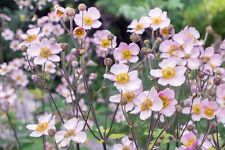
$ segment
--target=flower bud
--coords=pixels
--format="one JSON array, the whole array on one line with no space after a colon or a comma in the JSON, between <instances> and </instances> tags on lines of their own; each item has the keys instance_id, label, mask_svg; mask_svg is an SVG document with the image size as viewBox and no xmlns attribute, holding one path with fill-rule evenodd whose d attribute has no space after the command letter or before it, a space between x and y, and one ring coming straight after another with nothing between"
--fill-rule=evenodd
<instances>
[{"instance_id":1,"label":"flower bud","mask_svg":"<svg viewBox=\"0 0 225 150\"><path fill-rule=\"evenodd\" d=\"M114 39L114 35L113 34L109 34L107 37L107 39L111 41L112 40Z\"/></svg>"},{"instance_id":2,"label":"flower bud","mask_svg":"<svg viewBox=\"0 0 225 150\"><path fill-rule=\"evenodd\" d=\"M212 26L207 26L206 29L207 34L208 33L212 33L213 31L213 30Z\"/></svg>"},{"instance_id":3,"label":"flower bud","mask_svg":"<svg viewBox=\"0 0 225 150\"><path fill-rule=\"evenodd\" d=\"M32 75L31 78L33 81L37 81L38 80L38 76L36 75Z\"/></svg>"},{"instance_id":4,"label":"flower bud","mask_svg":"<svg viewBox=\"0 0 225 150\"><path fill-rule=\"evenodd\" d=\"M146 45L147 47L150 43L150 41L148 40L144 40L145 47Z\"/></svg>"},{"instance_id":5,"label":"flower bud","mask_svg":"<svg viewBox=\"0 0 225 150\"><path fill-rule=\"evenodd\" d=\"M190 131L194 131L195 127L193 124L191 124L187 126L187 130Z\"/></svg>"},{"instance_id":6,"label":"flower bud","mask_svg":"<svg viewBox=\"0 0 225 150\"><path fill-rule=\"evenodd\" d=\"M176 104L176 110L177 112L181 112L182 110L182 106L178 104L177 106Z\"/></svg>"},{"instance_id":7,"label":"flower bud","mask_svg":"<svg viewBox=\"0 0 225 150\"><path fill-rule=\"evenodd\" d=\"M85 11L86 9L86 5L83 3L82 3L78 5L78 10L81 11Z\"/></svg>"},{"instance_id":8,"label":"flower bud","mask_svg":"<svg viewBox=\"0 0 225 150\"><path fill-rule=\"evenodd\" d=\"M112 59L110 58L105 58L104 61L104 65L110 67L113 63Z\"/></svg>"},{"instance_id":9,"label":"flower bud","mask_svg":"<svg viewBox=\"0 0 225 150\"><path fill-rule=\"evenodd\" d=\"M144 48L141 48L141 52L144 54L148 54L152 52L152 49L146 47L142 47Z\"/></svg>"},{"instance_id":10,"label":"flower bud","mask_svg":"<svg viewBox=\"0 0 225 150\"><path fill-rule=\"evenodd\" d=\"M216 91L213 89L212 88L209 92L209 95L213 97L214 96L216 95Z\"/></svg>"},{"instance_id":11,"label":"flower bud","mask_svg":"<svg viewBox=\"0 0 225 150\"><path fill-rule=\"evenodd\" d=\"M64 49L64 51L68 49L69 45L66 43L60 43L60 47L61 47L63 51Z\"/></svg>"},{"instance_id":12,"label":"flower bud","mask_svg":"<svg viewBox=\"0 0 225 150\"><path fill-rule=\"evenodd\" d=\"M48 131L48 135L51 137L54 137L56 132L55 129L49 129Z\"/></svg>"},{"instance_id":13,"label":"flower bud","mask_svg":"<svg viewBox=\"0 0 225 150\"><path fill-rule=\"evenodd\" d=\"M77 67L78 66L78 62L76 61L72 61L71 65L74 67Z\"/></svg>"},{"instance_id":14,"label":"flower bud","mask_svg":"<svg viewBox=\"0 0 225 150\"><path fill-rule=\"evenodd\" d=\"M66 8L66 15L69 17L73 17L75 14L75 10L73 8L67 7Z\"/></svg>"},{"instance_id":15,"label":"flower bud","mask_svg":"<svg viewBox=\"0 0 225 150\"><path fill-rule=\"evenodd\" d=\"M221 78L219 77L215 77L217 78L213 78L215 79L213 80L215 85L220 85L221 83Z\"/></svg>"},{"instance_id":16,"label":"flower bud","mask_svg":"<svg viewBox=\"0 0 225 150\"><path fill-rule=\"evenodd\" d=\"M157 37L155 42L157 43L161 43L162 41L162 39L158 37Z\"/></svg>"},{"instance_id":17,"label":"flower bud","mask_svg":"<svg viewBox=\"0 0 225 150\"><path fill-rule=\"evenodd\" d=\"M22 52L26 52L28 47L26 45L22 45L20 49Z\"/></svg>"},{"instance_id":18,"label":"flower bud","mask_svg":"<svg viewBox=\"0 0 225 150\"><path fill-rule=\"evenodd\" d=\"M126 98L121 98L120 104L122 105L126 105L127 103L127 102Z\"/></svg>"},{"instance_id":19,"label":"flower bud","mask_svg":"<svg viewBox=\"0 0 225 150\"><path fill-rule=\"evenodd\" d=\"M86 53L86 49L82 48L80 50L79 48L79 53L80 55L84 55Z\"/></svg>"},{"instance_id":20,"label":"flower bud","mask_svg":"<svg viewBox=\"0 0 225 150\"><path fill-rule=\"evenodd\" d=\"M140 36L138 34L134 33L133 32L130 36L130 40L135 43L136 42L140 41Z\"/></svg>"},{"instance_id":21,"label":"flower bud","mask_svg":"<svg viewBox=\"0 0 225 150\"><path fill-rule=\"evenodd\" d=\"M211 128L216 128L217 127L217 123L214 121L212 122L211 123Z\"/></svg>"},{"instance_id":22,"label":"flower bud","mask_svg":"<svg viewBox=\"0 0 225 150\"><path fill-rule=\"evenodd\" d=\"M160 145L162 141L161 140L157 140L156 145L159 146Z\"/></svg>"},{"instance_id":23,"label":"flower bud","mask_svg":"<svg viewBox=\"0 0 225 150\"><path fill-rule=\"evenodd\" d=\"M198 74L197 74L199 78L202 78L200 79L204 78L205 74L204 72L200 71L198 71Z\"/></svg>"},{"instance_id":24,"label":"flower bud","mask_svg":"<svg viewBox=\"0 0 225 150\"><path fill-rule=\"evenodd\" d=\"M133 140L133 135L131 134L129 134L128 137L129 140Z\"/></svg>"}]
</instances>

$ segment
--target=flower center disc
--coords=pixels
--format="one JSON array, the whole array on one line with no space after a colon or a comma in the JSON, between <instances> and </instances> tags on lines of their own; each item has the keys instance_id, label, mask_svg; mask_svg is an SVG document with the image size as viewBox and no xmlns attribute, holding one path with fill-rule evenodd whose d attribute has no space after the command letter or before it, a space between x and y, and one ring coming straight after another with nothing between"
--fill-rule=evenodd
<instances>
[{"instance_id":1,"label":"flower center disc","mask_svg":"<svg viewBox=\"0 0 225 150\"><path fill-rule=\"evenodd\" d=\"M125 49L124 51L123 49L122 55L123 59L127 59L126 60L130 59L132 55L130 50L129 49Z\"/></svg>"},{"instance_id":2,"label":"flower center disc","mask_svg":"<svg viewBox=\"0 0 225 150\"><path fill-rule=\"evenodd\" d=\"M101 45L103 48L107 48L111 45L111 41L107 39L102 39L101 41Z\"/></svg>"},{"instance_id":3,"label":"flower center disc","mask_svg":"<svg viewBox=\"0 0 225 150\"><path fill-rule=\"evenodd\" d=\"M119 83L124 84L128 82L129 81L129 77L128 73L121 73L117 75L116 76L116 81Z\"/></svg>"},{"instance_id":4,"label":"flower center disc","mask_svg":"<svg viewBox=\"0 0 225 150\"><path fill-rule=\"evenodd\" d=\"M135 28L136 31L140 31L141 30L145 27L144 26L142 23L137 23L136 27Z\"/></svg>"},{"instance_id":5,"label":"flower center disc","mask_svg":"<svg viewBox=\"0 0 225 150\"><path fill-rule=\"evenodd\" d=\"M90 16L85 16L84 15L83 20L84 25L89 26L91 26L92 25L94 21L92 17Z\"/></svg>"},{"instance_id":6,"label":"flower center disc","mask_svg":"<svg viewBox=\"0 0 225 150\"><path fill-rule=\"evenodd\" d=\"M129 92L122 94L122 99L126 101L127 102L133 102L133 100L135 96L136 95L132 92Z\"/></svg>"},{"instance_id":7,"label":"flower center disc","mask_svg":"<svg viewBox=\"0 0 225 150\"><path fill-rule=\"evenodd\" d=\"M128 146L123 146L122 150L130 150L130 147Z\"/></svg>"},{"instance_id":8,"label":"flower center disc","mask_svg":"<svg viewBox=\"0 0 225 150\"><path fill-rule=\"evenodd\" d=\"M163 108L165 108L169 105L170 101L169 100L166 96L161 95L159 96L163 103Z\"/></svg>"},{"instance_id":9,"label":"flower center disc","mask_svg":"<svg viewBox=\"0 0 225 150\"><path fill-rule=\"evenodd\" d=\"M214 111L210 108L206 108L205 111L205 113L208 117L212 117L214 115Z\"/></svg>"},{"instance_id":10,"label":"flower center disc","mask_svg":"<svg viewBox=\"0 0 225 150\"><path fill-rule=\"evenodd\" d=\"M201 112L201 110L200 105L196 104L194 104L192 108L193 113L196 114L200 114Z\"/></svg>"},{"instance_id":11,"label":"flower center disc","mask_svg":"<svg viewBox=\"0 0 225 150\"><path fill-rule=\"evenodd\" d=\"M151 108L153 104L151 100L150 99L146 99L141 105L141 111L145 111L150 109Z\"/></svg>"},{"instance_id":12,"label":"flower center disc","mask_svg":"<svg viewBox=\"0 0 225 150\"><path fill-rule=\"evenodd\" d=\"M45 131L48 127L48 122L42 122L44 123L39 123L36 128L36 131L41 132Z\"/></svg>"},{"instance_id":13,"label":"flower center disc","mask_svg":"<svg viewBox=\"0 0 225 150\"><path fill-rule=\"evenodd\" d=\"M75 135L75 130L71 129L72 130L67 130L66 135L65 133L64 138L70 137Z\"/></svg>"},{"instance_id":14,"label":"flower center disc","mask_svg":"<svg viewBox=\"0 0 225 150\"><path fill-rule=\"evenodd\" d=\"M28 35L25 40L28 42L31 42L37 39L37 35L33 34L32 35Z\"/></svg>"},{"instance_id":15,"label":"flower center disc","mask_svg":"<svg viewBox=\"0 0 225 150\"><path fill-rule=\"evenodd\" d=\"M162 20L162 18L160 17L155 17L153 18L152 19L152 23L153 25L157 25L161 24Z\"/></svg>"},{"instance_id":16,"label":"flower center disc","mask_svg":"<svg viewBox=\"0 0 225 150\"><path fill-rule=\"evenodd\" d=\"M41 48L40 52L40 56L44 58L48 58L51 54L51 52L49 48L46 47L42 47L44 48Z\"/></svg>"},{"instance_id":17,"label":"flower center disc","mask_svg":"<svg viewBox=\"0 0 225 150\"><path fill-rule=\"evenodd\" d=\"M175 69L171 67L168 67L162 70L162 74L163 78L168 79L173 78L175 75Z\"/></svg>"}]
</instances>

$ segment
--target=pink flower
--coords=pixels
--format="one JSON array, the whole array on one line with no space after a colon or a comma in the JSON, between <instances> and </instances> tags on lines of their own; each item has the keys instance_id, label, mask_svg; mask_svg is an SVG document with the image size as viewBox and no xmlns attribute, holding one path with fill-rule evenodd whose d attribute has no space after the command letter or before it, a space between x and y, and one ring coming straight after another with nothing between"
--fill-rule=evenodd
<instances>
[{"instance_id":1,"label":"pink flower","mask_svg":"<svg viewBox=\"0 0 225 150\"><path fill-rule=\"evenodd\" d=\"M66 16L66 12L65 8L62 7L58 5L54 6L55 11L55 15L61 18L61 17L65 17Z\"/></svg>"},{"instance_id":2,"label":"pink flower","mask_svg":"<svg viewBox=\"0 0 225 150\"><path fill-rule=\"evenodd\" d=\"M1 34L2 37L6 40L12 40L14 36L14 35L13 31L7 28L8 29L4 29L4 30Z\"/></svg>"},{"instance_id":3,"label":"pink flower","mask_svg":"<svg viewBox=\"0 0 225 150\"><path fill-rule=\"evenodd\" d=\"M26 45L24 46L29 46L30 44L39 42L39 38L42 36L38 33L40 32L40 28L35 28L27 30L26 34L22 34L21 36L24 41L18 46Z\"/></svg>"},{"instance_id":4,"label":"pink flower","mask_svg":"<svg viewBox=\"0 0 225 150\"><path fill-rule=\"evenodd\" d=\"M175 94L174 90L168 88L164 89L165 90L159 92L159 97L162 101L163 103L163 107L161 111L160 112L166 116L168 117L173 115L175 111L176 111L175 106L177 103L176 99L175 98Z\"/></svg>"},{"instance_id":5,"label":"pink flower","mask_svg":"<svg viewBox=\"0 0 225 150\"><path fill-rule=\"evenodd\" d=\"M149 27L149 21L148 23L149 17L141 17L139 21L136 20L136 19L132 21L128 27L128 29L129 27L128 32L134 33L141 34L145 31L145 28Z\"/></svg>"},{"instance_id":6,"label":"pink flower","mask_svg":"<svg viewBox=\"0 0 225 150\"><path fill-rule=\"evenodd\" d=\"M74 20L77 25L83 27L85 29L98 28L100 27L102 23L98 20L100 18L100 14L98 9L94 7L90 7L86 12L86 10L81 12L78 13L80 14L76 14Z\"/></svg>"},{"instance_id":7,"label":"pink flower","mask_svg":"<svg viewBox=\"0 0 225 150\"><path fill-rule=\"evenodd\" d=\"M57 43L53 40L49 40L45 38L43 39L42 39L40 43L35 43L33 44L29 47L28 48L27 52L30 57L35 57L34 60L34 64L38 65L42 65L48 61L57 62L61 61L60 60L60 58L57 54L61 52L62 50L59 44Z\"/></svg>"},{"instance_id":8,"label":"pink flower","mask_svg":"<svg viewBox=\"0 0 225 150\"><path fill-rule=\"evenodd\" d=\"M117 144L113 145L113 146L112 150L136 150L136 147L134 141L131 140L127 137L129 136L124 136L126 137L122 138L122 144Z\"/></svg>"},{"instance_id":9,"label":"pink flower","mask_svg":"<svg viewBox=\"0 0 225 150\"><path fill-rule=\"evenodd\" d=\"M4 89L1 89L0 92L0 104L4 103L2 104L6 103L5 102L11 105L14 104L15 100L16 102L17 96L15 93L15 90L9 87L4 87Z\"/></svg>"},{"instance_id":10,"label":"pink flower","mask_svg":"<svg viewBox=\"0 0 225 150\"><path fill-rule=\"evenodd\" d=\"M129 45L123 42L121 42L118 48L115 49L114 54L113 54L115 59L117 60L121 63L133 62L133 63L138 61L138 56L136 55L138 55L140 50L139 46L135 43L130 43Z\"/></svg>"},{"instance_id":11,"label":"pink flower","mask_svg":"<svg viewBox=\"0 0 225 150\"><path fill-rule=\"evenodd\" d=\"M151 116L153 110L154 111L160 111L163 107L163 103L161 99L160 99L158 94L155 88L153 87L149 90L151 91L145 91L138 96L137 101L135 101L133 102L137 105L136 106L132 112L131 110L131 114L135 114L140 113L140 118L141 120L145 120Z\"/></svg>"},{"instance_id":12,"label":"pink flower","mask_svg":"<svg viewBox=\"0 0 225 150\"><path fill-rule=\"evenodd\" d=\"M192 132L186 132L186 134L185 132L181 138L181 143L184 144L180 147L183 148L185 149L183 150L192 150L196 149L197 145L197 139L196 135Z\"/></svg>"},{"instance_id":13,"label":"pink flower","mask_svg":"<svg viewBox=\"0 0 225 150\"><path fill-rule=\"evenodd\" d=\"M179 45L173 41L171 40L166 40L162 42L159 47L160 52L162 52L162 54L160 56L163 58L176 57L177 55L177 51L181 50L180 49Z\"/></svg>"},{"instance_id":14,"label":"pink flower","mask_svg":"<svg viewBox=\"0 0 225 150\"><path fill-rule=\"evenodd\" d=\"M170 20L171 19L167 18L167 12L164 11L163 13L162 10L159 8L153 8L155 9L151 9L149 12L150 20L150 25L154 31L155 30L159 29L169 26L170 22Z\"/></svg>"},{"instance_id":15,"label":"pink flower","mask_svg":"<svg viewBox=\"0 0 225 150\"><path fill-rule=\"evenodd\" d=\"M175 59L169 58L171 59L165 59L158 65L162 68L160 69L151 70L150 73L153 77L159 78L158 83L164 86L170 84L168 85L175 86L179 86L183 84L185 80L185 78L184 73L186 72L186 68L182 66L176 66L177 63Z\"/></svg>"},{"instance_id":16,"label":"pink flower","mask_svg":"<svg viewBox=\"0 0 225 150\"><path fill-rule=\"evenodd\" d=\"M206 99L202 101L201 106L202 112L202 116L207 119L210 120L214 118L218 111L218 106L216 102L214 101L210 101L207 99Z\"/></svg>"},{"instance_id":17,"label":"pink flower","mask_svg":"<svg viewBox=\"0 0 225 150\"><path fill-rule=\"evenodd\" d=\"M110 72L113 74L104 74L104 78L110 79L110 80L114 81L114 86L119 90L135 90L141 87L142 87L142 83L140 79L138 77L138 72L136 71L129 71L129 67L127 65L118 63L120 64L115 64L110 68Z\"/></svg>"}]
</instances>

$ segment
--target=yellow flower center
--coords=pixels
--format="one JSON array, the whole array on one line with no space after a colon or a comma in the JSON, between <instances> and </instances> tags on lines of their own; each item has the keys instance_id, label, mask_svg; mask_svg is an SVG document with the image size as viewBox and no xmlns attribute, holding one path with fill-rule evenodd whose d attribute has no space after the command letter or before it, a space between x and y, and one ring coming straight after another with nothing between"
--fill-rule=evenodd
<instances>
[{"instance_id":1,"label":"yellow flower center","mask_svg":"<svg viewBox=\"0 0 225 150\"><path fill-rule=\"evenodd\" d=\"M111 44L111 41L107 39L102 39L101 42L101 47L105 48L109 48Z\"/></svg>"},{"instance_id":2,"label":"yellow flower center","mask_svg":"<svg viewBox=\"0 0 225 150\"><path fill-rule=\"evenodd\" d=\"M168 79L173 78L175 75L175 69L171 67L167 67L167 68L162 69L162 74L163 78Z\"/></svg>"},{"instance_id":3,"label":"yellow flower center","mask_svg":"<svg viewBox=\"0 0 225 150\"><path fill-rule=\"evenodd\" d=\"M78 38L82 38L85 34L85 30L82 28L78 28L73 31L74 36Z\"/></svg>"},{"instance_id":4,"label":"yellow flower center","mask_svg":"<svg viewBox=\"0 0 225 150\"><path fill-rule=\"evenodd\" d=\"M156 17L152 18L152 24L155 25L160 25L162 21L162 18L160 17Z\"/></svg>"},{"instance_id":5,"label":"yellow flower center","mask_svg":"<svg viewBox=\"0 0 225 150\"><path fill-rule=\"evenodd\" d=\"M202 63L207 63L210 59L208 56L205 56L201 57L201 60L204 62Z\"/></svg>"},{"instance_id":6,"label":"yellow flower center","mask_svg":"<svg viewBox=\"0 0 225 150\"><path fill-rule=\"evenodd\" d=\"M94 21L92 17L88 15L87 15L83 17L83 21L84 25L89 26L91 26L92 25Z\"/></svg>"},{"instance_id":7,"label":"yellow flower center","mask_svg":"<svg viewBox=\"0 0 225 150\"><path fill-rule=\"evenodd\" d=\"M64 12L58 9L57 8L56 15L59 15L57 16L62 17L64 14Z\"/></svg>"},{"instance_id":8,"label":"yellow flower center","mask_svg":"<svg viewBox=\"0 0 225 150\"><path fill-rule=\"evenodd\" d=\"M16 81L18 81L22 79L23 78L19 75L18 74L15 78Z\"/></svg>"},{"instance_id":9,"label":"yellow flower center","mask_svg":"<svg viewBox=\"0 0 225 150\"><path fill-rule=\"evenodd\" d=\"M161 34L165 36L167 36L169 34L169 30L167 28L163 28L161 31Z\"/></svg>"},{"instance_id":10,"label":"yellow flower center","mask_svg":"<svg viewBox=\"0 0 225 150\"><path fill-rule=\"evenodd\" d=\"M170 103L170 102L169 98L163 95L161 95L159 96L163 103L163 108L166 108Z\"/></svg>"},{"instance_id":11,"label":"yellow flower center","mask_svg":"<svg viewBox=\"0 0 225 150\"><path fill-rule=\"evenodd\" d=\"M206 108L204 112L206 116L207 114L208 117L212 117L214 114L214 112L211 108L207 107Z\"/></svg>"},{"instance_id":12,"label":"yellow flower center","mask_svg":"<svg viewBox=\"0 0 225 150\"><path fill-rule=\"evenodd\" d=\"M135 97L135 93L133 92L128 92L123 94L122 95L122 99L127 102L133 102L133 100Z\"/></svg>"},{"instance_id":13,"label":"yellow flower center","mask_svg":"<svg viewBox=\"0 0 225 150\"><path fill-rule=\"evenodd\" d=\"M187 147L189 147L193 145L195 141L195 138L190 138L192 139L188 139L188 140L184 145Z\"/></svg>"},{"instance_id":14,"label":"yellow flower center","mask_svg":"<svg viewBox=\"0 0 225 150\"><path fill-rule=\"evenodd\" d=\"M48 127L48 122L42 122L44 123L39 123L36 128L36 131L41 132L45 131Z\"/></svg>"},{"instance_id":15,"label":"yellow flower center","mask_svg":"<svg viewBox=\"0 0 225 150\"><path fill-rule=\"evenodd\" d=\"M191 56L191 54L185 54L185 56L183 56L187 59L189 59Z\"/></svg>"},{"instance_id":16,"label":"yellow flower center","mask_svg":"<svg viewBox=\"0 0 225 150\"><path fill-rule=\"evenodd\" d=\"M141 23L137 23L135 27L135 30L138 31L142 30L144 27L145 26Z\"/></svg>"},{"instance_id":17,"label":"yellow flower center","mask_svg":"<svg viewBox=\"0 0 225 150\"><path fill-rule=\"evenodd\" d=\"M200 114L201 112L201 108L199 104L194 104L192 107L192 112L195 114Z\"/></svg>"},{"instance_id":18,"label":"yellow flower center","mask_svg":"<svg viewBox=\"0 0 225 150\"><path fill-rule=\"evenodd\" d=\"M122 150L130 150L130 147L126 145L124 146L123 146Z\"/></svg>"},{"instance_id":19,"label":"yellow flower center","mask_svg":"<svg viewBox=\"0 0 225 150\"><path fill-rule=\"evenodd\" d=\"M150 109L151 108L153 104L151 100L150 99L146 99L141 105L141 111L145 111Z\"/></svg>"},{"instance_id":20,"label":"yellow flower center","mask_svg":"<svg viewBox=\"0 0 225 150\"><path fill-rule=\"evenodd\" d=\"M118 73L120 74L116 75L116 81L121 84L124 84L128 82L129 81L129 77L128 73Z\"/></svg>"},{"instance_id":21,"label":"yellow flower center","mask_svg":"<svg viewBox=\"0 0 225 150\"><path fill-rule=\"evenodd\" d=\"M70 137L75 135L75 130L71 129L72 130L67 130L66 135L65 133L64 138Z\"/></svg>"},{"instance_id":22,"label":"yellow flower center","mask_svg":"<svg viewBox=\"0 0 225 150\"><path fill-rule=\"evenodd\" d=\"M123 59L129 60L132 56L131 51L129 49L125 49L124 51L123 49L122 55Z\"/></svg>"},{"instance_id":23,"label":"yellow flower center","mask_svg":"<svg viewBox=\"0 0 225 150\"><path fill-rule=\"evenodd\" d=\"M40 56L44 58L49 58L47 57L51 56L51 50L49 48L45 47L44 47L40 49Z\"/></svg>"},{"instance_id":24,"label":"yellow flower center","mask_svg":"<svg viewBox=\"0 0 225 150\"><path fill-rule=\"evenodd\" d=\"M37 35L33 34L31 35L27 35L26 39L24 39L28 42L31 42L37 39Z\"/></svg>"}]
</instances>

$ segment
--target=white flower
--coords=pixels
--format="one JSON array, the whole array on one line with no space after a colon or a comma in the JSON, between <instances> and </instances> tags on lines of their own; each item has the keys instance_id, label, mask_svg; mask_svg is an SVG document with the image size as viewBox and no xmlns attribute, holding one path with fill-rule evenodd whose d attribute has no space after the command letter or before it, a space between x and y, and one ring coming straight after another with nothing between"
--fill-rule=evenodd
<instances>
[{"instance_id":1,"label":"white flower","mask_svg":"<svg viewBox=\"0 0 225 150\"><path fill-rule=\"evenodd\" d=\"M14 36L14 34L11 30L7 28L8 29L6 29L1 33L2 37L6 40L12 40Z\"/></svg>"},{"instance_id":2,"label":"white flower","mask_svg":"<svg viewBox=\"0 0 225 150\"><path fill-rule=\"evenodd\" d=\"M71 140L75 142L76 143L84 143L86 141L87 137L86 133L82 131L84 127L85 122L83 121L78 121L78 119L77 118L73 118L65 122L64 126L65 130L59 131L55 134L55 137L56 143L59 143L59 147L63 147L68 146Z\"/></svg>"},{"instance_id":3,"label":"white flower","mask_svg":"<svg viewBox=\"0 0 225 150\"><path fill-rule=\"evenodd\" d=\"M125 136L124 139L123 137L121 141L123 142L121 144L117 144L113 145L113 146L112 150L136 150L136 147L134 141L130 140L129 140L128 136Z\"/></svg>"},{"instance_id":4,"label":"white flower","mask_svg":"<svg viewBox=\"0 0 225 150\"><path fill-rule=\"evenodd\" d=\"M23 45L28 46L33 43L39 42L40 34L37 34L40 32L40 28L35 28L27 30L26 34L22 34L21 36L24 41L18 46L21 47Z\"/></svg>"},{"instance_id":5,"label":"white flower","mask_svg":"<svg viewBox=\"0 0 225 150\"><path fill-rule=\"evenodd\" d=\"M145 31L145 28L149 27L149 21L148 23L149 17L141 17L139 21L136 20L136 19L132 21L128 27L128 29L129 27L128 32L134 33L141 34Z\"/></svg>"}]
</instances>

